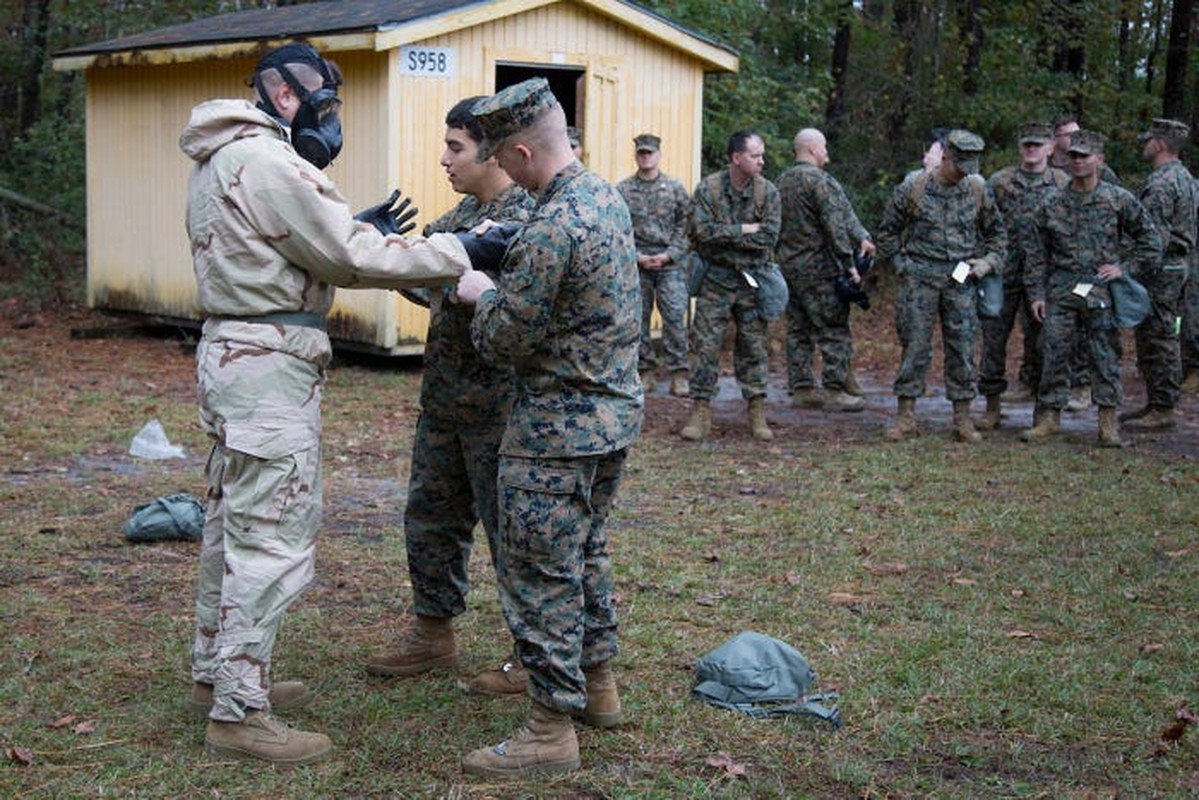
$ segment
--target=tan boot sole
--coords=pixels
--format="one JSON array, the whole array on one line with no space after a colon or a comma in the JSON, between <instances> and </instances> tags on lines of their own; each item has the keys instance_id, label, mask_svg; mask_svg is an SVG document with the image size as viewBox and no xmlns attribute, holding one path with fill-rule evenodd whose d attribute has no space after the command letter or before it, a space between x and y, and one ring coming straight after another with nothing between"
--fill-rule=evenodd
<instances>
[{"instance_id":1,"label":"tan boot sole","mask_svg":"<svg viewBox=\"0 0 1199 800\"><path fill-rule=\"evenodd\" d=\"M365 671L369 674L382 677L408 677L439 669L455 669L458 665L458 657L455 653L412 664L402 665L388 665L380 663L365 662L364 667Z\"/></svg>"}]
</instances>

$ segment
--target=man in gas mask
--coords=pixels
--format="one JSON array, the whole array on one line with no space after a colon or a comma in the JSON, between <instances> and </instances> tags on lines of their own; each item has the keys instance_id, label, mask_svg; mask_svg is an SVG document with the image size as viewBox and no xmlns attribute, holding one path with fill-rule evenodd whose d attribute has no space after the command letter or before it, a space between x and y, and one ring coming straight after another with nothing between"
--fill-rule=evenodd
<instances>
[{"instance_id":1,"label":"man in gas mask","mask_svg":"<svg viewBox=\"0 0 1199 800\"><path fill-rule=\"evenodd\" d=\"M207 318L197 350L199 418L213 445L207 466L207 510L197 589L197 629L192 654L193 706L209 716L205 745L216 757L256 758L287 765L322 758L332 747L326 735L291 729L271 713L308 700L302 682L271 683L271 655L281 615L312 579L316 536L321 514L320 397L331 349L324 322L337 286L392 288L448 285L470 267L466 246L451 233L405 239L385 232L397 229L388 204L376 208L369 221L356 220L323 169L341 150L338 89L341 73L307 44L292 43L264 55L250 80L256 100L212 100L196 106L180 139L181 149L195 162L189 182L187 219L200 305Z\"/></svg>"}]
</instances>

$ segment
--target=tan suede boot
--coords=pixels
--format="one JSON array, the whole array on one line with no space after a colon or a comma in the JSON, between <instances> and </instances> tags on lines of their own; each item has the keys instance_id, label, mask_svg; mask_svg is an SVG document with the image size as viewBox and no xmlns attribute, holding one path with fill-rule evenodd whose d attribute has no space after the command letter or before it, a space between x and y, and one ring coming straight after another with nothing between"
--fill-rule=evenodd
<instances>
[{"instance_id":1,"label":"tan suede boot","mask_svg":"<svg viewBox=\"0 0 1199 800\"><path fill-rule=\"evenodd\" d=\"M688 377L686 371L676 371L671 375L670 394L677 397L688 397L690 394L690 387Z\"/></svg>"},{"instance_id":2,"label":"tan suede boot","mask_svg":"<svg viewBox=\"0 0 1199 800\"><path fill-rule=\"evenodd\" d=\"M915 413L915 398L907 397L899 397L897 403L897 415L893 424L886 429L885 435L888 440L896 442L919 435L919 429Z\"/></svg>"},{"instance_id":3,"label":"tan suede boot","mask_svg":"<svg viewBox=\"0 0 1199 800\"><path fill-rule=\"evenodd\" d=\"M864 410L866 406L866 401L864 397L852 394L845 391L838 391L829 395L822 407L825 412L858 412Z\"/></svg>"},{"instance_id":4,"label":"tan suede boot","mask_svg":"<svg viewBox=\"0 0 1199 800\"><path fill-rule=\"evenodd\" d=\"M970 407L970 400L956 400L952 402L953 412L953 425L952 438L957 441L969 443L981 442L982 437L975 428L969 413Z\"/></svg>"},{"instance_id":5,"label":"tan suede boot","mask_svg":"<svg viewBox=\"0 0 1199 800\"><path fill-rule=\"evenodd\" d=\"M644 393L650 393L657 387L655 371L650 370L646 370L639 373Z\"/></svg>"},{"instance_id":6,"label":"tan suede boot","mask_svg":"<svg viewBox=\"0 0 1199 800\"><path fill-rule=\"evenodd\" d=\"M395 649L369 658L365 663L365 669L369 674L383 676L410 676L438 668L454 668L457 664L456 644L451 619L417 615L414 619L409 620L398 636Z\"/></svg>"},{"instance_id":7,"label":"tan suede boot","mask_svg":"<svg viewBox=\"0 0 1199 800\"><path fill-rule=\"evenodd\" d=\"M259 759L281 765L292 765L313 762L325 756L332 748L330 739L323 734L293 729L264 711L250 710L242 722L227 722L209 720L205 738L206 750L210 757L248 760Z\"/></svg>"},{"instance_id":8,"label":"tan suede boot","mask_svg":"<svg viewBox=\"0 0 1199 800\"><path fill-rule=\"evenodd\" d=\"M1058 434L1060 430L1061 409L1037 407L1034 412L1034 426L1021 432L1020 437L1022 441L1031 442Z\"/></svg>"},{"instance_id":9,"label":"tan suede boot","mask_svg":"<svg viewBox=\"0 0 1199 800\"><path fill-rule=\"evenodd\" d=\"M1141 430L1162 430L1171 429L1176 426L1176 422L1174 409L1160 406L1151 406L1146 413L1138 417L1133 418L1126 427L1130 429ZM1118 421L1122 421L1123 417L1118 417Z\"/></svg>"},{"instance_id":10,"label":"tan suede boot","mask_svg":"<svg viewBox=\"0 0 1199 800\"><path fill-rule=\"evenodd\" d=\"M799 408L819 409L823 408L827 399L826 394L823 389L815 387L808 387L795 390L792 395L791 402L792 406Z\"/></svg>"},{"instance_id":11,"label":"tan suede boot","mask_svg":"<svg viewBox=\"0 0 1199 800\"><path fill-rule=\"evenodd\" d=\"M755 397L748 400L748 414L751 433L754 439L760 441L769 441L773 439L773 433L767 423L765 413L765 397Z\"/></svg>"},{"instance_id":12,"label":"tan suede boot","mask_svg":"<svg viewBox=\"0 0 1199 800\"><path fill-rule=\"evenodd\" d=\"M272 683L267 694L271 710L277 712L306 706L313 698L303 682L297 681L284 681ZM196 713L207 716L212 707L214 689L212 684L195 682L189 702L189 708Z\"/></svg>"},{"instance_id":13,"label":"tan suede boot","mask_svg":"<svg viewBox=\"0 0 1199 800\"><path fill-rule=\"evenodd\" d=\"M1066 406L1066 410L1072 412L1079 412L1088 409L1092 403L1091 386L1081 386L1072 388L1069 393L1069 398Z\"/></svg>"},{"instance_id":14,"label":"tan suede boot","mask_svg":"<svg viewBox=\"0 0 1199 800\"><path fill-rule=\"evenodd\" d=\"M525 694L529 680L529 673L513 655L512 660L505 661L500 667L480 673L468 681L459 681L458 686L468 692L493 696L517 697Z\"/></svg>"},{"instance_id":15,"label":"tan suede boot","mask_svg":"<svg viewBox=\"0 0 1199 800\"><path fill-rule=\"evenodd\" d=\"M583 670L586 683L587 704L584 710L575 716L584 723L594 728L609 728L617 726L622 722L621 706L617 686L608 664L604 662Z\"/></svg>"},{"instance_id":16,"label":"tan suede boot","mask_svg":"<svg viewBox=\"0 0 1199 800\"><path fill-rule=\"evenodd\" d=\"M844 387L844 391L849 394L858 397L865 397L865 392L856 379L856 376L852 369L846 372Z\"/></svg>"},{"instance_id":17,"label":"tan suede boot","mask_svg":"<svg viewBox=\"0 0 1199 800\"><path fill-rule=\"evenodd\" d=\"M1098 442L1101 447L1110 448L1120 448L1127 447L1129 443L1120 437L1117 410L1115 406L1100 406L1098 412Z\"/></svg>"},{"instance_id":18,"label":"tan suede boot","mask_svg":"<svg viewBox=\"0 0 1199 800\"><path fill-rule=\"evenodd\" d=\"M480 748L466 755L463 760L463 770L469 774L497 777L521 777L560 774L580 768L579 748L574 726L569 714L563 713L534 702L526 723L509 738L492 747Z\"/></svg>"},{"instance_id":19,"label":"tan suede boot","mask_svg":"<svg viewBox=\"0 0 1199 800\"><path fill-rule=\"evenodd\" d=\"M1186 375L1181 384L1180 388L1183 393L1194 393L1199 392L1199 369L1187 370Z\"/></svg>"},{"instance_id":20,"label":"tan suede boot","mask_svg":"<svg viewBox=\"0 0 1199 800\"><path fill-rule=\"evenodd\" d=\"M680 433L681 438L692 441L703 441L711 432L711 409L709 400L693 399L690 418Z\"/></svg>"},{"instance_id":21,"label":"tan suede boot","mask_svg":"<svg viewBox=\"0 0 1199 800\"><path fill-rule=\"evenodd\" d=\"M996 430L1000 427L1001 421L1001 395L988 395L986 398L986 410L976 426L980 430Z\"/></svg>"}]
</instances>

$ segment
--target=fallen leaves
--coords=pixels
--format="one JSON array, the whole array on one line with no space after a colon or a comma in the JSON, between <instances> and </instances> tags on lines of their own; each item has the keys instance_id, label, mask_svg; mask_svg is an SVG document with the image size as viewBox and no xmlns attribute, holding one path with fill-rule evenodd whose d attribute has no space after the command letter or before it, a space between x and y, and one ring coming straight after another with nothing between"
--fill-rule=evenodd
<instances>
[{"instance_id":1,"label":"fallen leaves","mask_svg":"<svg viewBox=\"0 0 1199 800\"><path fill-rule=\"evenodd\" d=\"M31 766L34 762L34 757L32 751L27 748L16 746L8 747L4 750L9 761L22 766Z\"/></svg>"},{"instance_id":2,"label":"fallen leaves","mask_svg":"<svg viewBox=\"0 0 1199 800\"><path fill-rule=\"evenodd\" d=\"M877 564L867 563L863 565L866 570L872 574L878 576L898 576L906 574L909 570L909 566L905 563L901 562L886 562Z\"/></svg>"},{"instance_id":3,"label":"fallen leaves","mask_svg":"<svg viewBox=\"0 0 1199 800\"><path fill-rule=\"evenodd\" d=\"M725 752L719 752L708 757L705 763L709 766L720 770L733 777L742 777L746 775L748 769L747 765L737 762Z\"/></svg>"},{"instance_id":4,"label":"fallen leaves","mask_svg":"<svg viewBox=\"0 0 1199 800\"><path fill-rule=\"evenodd\" d=\"M1159 736L1154 755L1160 757L1166 754L1172 748L1179 744L1186 732L1189 725L1199 724L1199 716L1185 707L1180 707L1175 713L1175 721L1162 730Z\"/></svg>"}]
</instances>

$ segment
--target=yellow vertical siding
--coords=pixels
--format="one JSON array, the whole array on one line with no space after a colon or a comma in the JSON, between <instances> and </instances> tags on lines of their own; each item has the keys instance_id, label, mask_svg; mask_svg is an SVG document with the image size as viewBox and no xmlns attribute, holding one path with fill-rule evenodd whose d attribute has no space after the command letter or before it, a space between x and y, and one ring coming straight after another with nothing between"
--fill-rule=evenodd
<instances>
[{"instance_id":1,"label":"yellow vertical siding","mask_svg":"<svg viewBox=\"0 0 1199 800\"><path fill-rule=\"evenodd\" d=\"M634 172L632 137L649 131L663 137L663 169L690 188L699 180L703 76L702 65L687 54L573 3L560 2L413 44L455 48L457 70L452 77L401 76L399 51L343 51L332 54L346 75L343 155L328 169L353 211L379 201L395 186L412 196L420 209L418 224L422 227L458 202L440 166L446 110L463 97L494 92L497 63L545 64L583 69L586 79L584 142L588 167L612 183ZM191 106L208 98L248 96L243 81L254 62L244 59L156 66L96 67L88 70L88 299L94 306L197 319L194 282L183 222L189 161L178 151L177 140ZM425 337L428 313L391 292L341 290L333 311L332 335L394 352L418 351Z\"/></svg>"}]
</instances>

